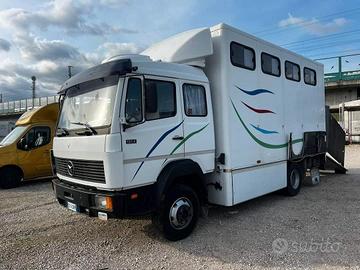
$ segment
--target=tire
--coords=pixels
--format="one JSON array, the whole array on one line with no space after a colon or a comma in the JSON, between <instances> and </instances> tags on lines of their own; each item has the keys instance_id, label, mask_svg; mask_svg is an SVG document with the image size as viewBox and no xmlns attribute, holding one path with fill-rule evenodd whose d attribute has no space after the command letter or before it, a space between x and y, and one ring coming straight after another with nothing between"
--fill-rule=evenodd
<instances>
[{"instance_id":1,"label":"tire","mask_svg":"<svg viewBox=\"0 0 360 270\"><path fill-rule=\"evenodd\" d=\"M286 196L296 196L300 191L301 187L304 177L305 172L304 171L303 164L301 163L298 164L289 162L287 168L287 186L284 191Z\"/></svg>"},{"instance_id":2,"label":"tire","mask_svg":"<svg viewBox=\"0 0 360 270\"><path fill-rule=\"evenodd\" d=\"M166 239L173 241L177 241L185 238L190 235L196 226L198 220L200 207L198 196L192 188L186 185L176 184L171 189L165 197L163 205L158 214L153 216L153 223L161 229Z\"/></svg>"},{"instance_id":3,"label":"tire","mask_svg":"<svg viewBox=\"0 0 360 270\"><path fill-rule=\"evenodd\" d=\"M19 169L8 167L7 167L0 170L0 188L7 189L14 188L20 185L20 183L22 179L22 175Z\"/></svg>"}]
</instances>

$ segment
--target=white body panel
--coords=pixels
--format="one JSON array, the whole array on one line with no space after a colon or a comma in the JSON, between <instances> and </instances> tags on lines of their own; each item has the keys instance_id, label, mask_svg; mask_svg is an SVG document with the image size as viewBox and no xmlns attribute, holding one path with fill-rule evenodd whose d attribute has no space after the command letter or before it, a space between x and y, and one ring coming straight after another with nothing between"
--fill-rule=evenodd
<instances>
[{"instance_id":1,"label":"white body panel","mask_svg":"<svg viewBox=\"0 0 360 270\"><path fill-rule=\"evenodd\" d=\"M113 190L122 188L124 184L123 169L123 153L120 148L119 134L110 135L88 136L86 140L81 137L67 137L55 138L53 146L55 156L59 158L66 158L80 160L84 160L103 161L106 180L106 184L99 183L95 183L74 178L71 178L65 175L57 174L58 177L65 180L87 186L95 186L101 189L109 189Z\"/></svg>"},{"instance_id":2,"label":"white body panel","mask_svg":"<svg viewBox=\"0 0 360 270\"><path fill-rule=\"evenodd\" d=\"M214 190L213 186L209 186L209 199L211 203L226 205L233 205L282 188L286 186L286 176L288 152L287 144L291 132L294 139L302 139L304 132L313 131L325 131L325 108L323 78L323 65L314 62L226 25L221 24L211 28L214 54L206 59L205 72L210 81L214 113L216 148L216 156L225 153L225 165L219 165L219 171L208 177L208 183L219 182L223 190ZM255 51L256 61L256 70L249 70L232 65L230 58L230 45L232 41L250 47ZM277 77L263 73L261 66L261 55L262 51L280 58L281 68L281 76ZM284 72L284 64L286 60L299 64L301 68L301 81L297 82L286 79ZM305 84L303 78L303 67L314 69L317 74L317 86ZM295 154L302 149L302 141L293 145ZM271 111L274 113L257 113L245 105L258 109ZM263 89L267 91L259 94L253 94L256 89ZM256 127L272 133L261 133Z\"/></svg>"},{"instance_id":3,"label":"white body panel","mask_svg":"<svg viewBox=\"0 0 360 270\"><path fill-rule=\"evenodd\" d=\"M271 192L278 190L285 187L287 182L287 172L286 174L287 166L286 161L279 163L272 163L264 165L260 167L252 167L239 171L235 171L232 173L233 181L233 205L262 195Z\"/></svg>"},{"instance_id":4,"label":"white body panel","mask_svg":"<svg viewBox=\"0 0 360 270\"><path fill-rule=\"evenodd\" d=\"M142 54L151 57L151 59L155 61L159 60L167 62L187 64L190 65L203 67L205 63L204 62L206 56L212 55L213 51L211 36L209 28L202 28L198 29L195 29L184 32L171 37L156 44L145 50Z\"/></svg>"}]
</instances>

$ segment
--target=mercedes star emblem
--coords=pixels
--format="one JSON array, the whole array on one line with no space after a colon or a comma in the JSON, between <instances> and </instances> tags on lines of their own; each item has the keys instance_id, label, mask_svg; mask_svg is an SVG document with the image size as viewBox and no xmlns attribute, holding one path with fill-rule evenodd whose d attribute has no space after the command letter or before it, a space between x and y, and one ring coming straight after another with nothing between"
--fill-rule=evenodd
<instances>
[{"instance_id":1,"label":"mercedes star emblem","mask_svg":"<svg viewBox=\"0 0 360 270\"><path fill-rule=\"evenodd\" d=\"M71 176L75 175L74 174L74 163L73 165L72 161L68 161L67 166L68 174Z\"/></svg>"}]
</instances>

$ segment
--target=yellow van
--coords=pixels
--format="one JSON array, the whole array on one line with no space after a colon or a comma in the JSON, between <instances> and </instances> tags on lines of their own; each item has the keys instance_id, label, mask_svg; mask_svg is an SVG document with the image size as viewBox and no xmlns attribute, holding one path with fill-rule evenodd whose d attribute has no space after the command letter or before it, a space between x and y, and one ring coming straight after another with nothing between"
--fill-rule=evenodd
<instances>
[{"instance_id":1,"label":"yellow van","mask_svg":"<svg viewBox=\"0 0 360 270\"><path fill-rule=\"evenodd\" d=\"M21 181L48 177L52 176L51 161L50 152L55 131L56 124L59 112L59 107L58 103L52 103L26 112L20 117L16 123L16 127L0 142L0 188L12 188L18 186Z\"/></svg>"}]
</instances>

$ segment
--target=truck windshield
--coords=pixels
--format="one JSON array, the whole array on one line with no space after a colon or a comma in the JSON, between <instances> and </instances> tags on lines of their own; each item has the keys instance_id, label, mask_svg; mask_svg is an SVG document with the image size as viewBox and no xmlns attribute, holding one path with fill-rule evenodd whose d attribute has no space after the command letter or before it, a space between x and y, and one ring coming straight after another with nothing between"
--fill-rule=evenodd
<instances>
[{"instance_id":1,"label":"truck windshield","mask_svg":"<svg viewBox=\"0 0 360 270\"><path fill-rule=\"evenodd\" d=\"M110 78L104 79L100 79L95 82L87 82L68 90L67 94L64 100L59 121L58 128L65 130L82 129L86 129L86 126L93 128L100 128L107 127L111 125L114 104L117 86L118 78Z\"/></svg>"},{"instance_id":2,"label":"truck windshield","mask_svg":"<svg viewBox=\"0 0 360 270\"><path fill-rule=\"evenodd\" d=\"M21 135L22 137L23 132L27 129L27 126L18 126L10 132L0 143L0 145L9 145L15 142Z\"/></svg>"}]
</instances>

